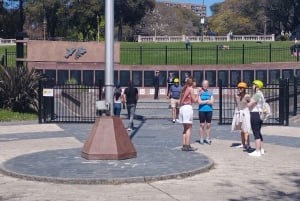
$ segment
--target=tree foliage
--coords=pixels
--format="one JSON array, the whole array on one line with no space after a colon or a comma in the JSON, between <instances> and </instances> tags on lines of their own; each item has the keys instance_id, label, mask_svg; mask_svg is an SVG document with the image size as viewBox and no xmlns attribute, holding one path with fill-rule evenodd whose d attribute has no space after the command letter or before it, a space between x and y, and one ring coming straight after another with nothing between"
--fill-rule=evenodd
<instances>
[{"instance_id":1,"label":"tree foliage","mask_svg":"<svg viewBox=\"0 0 300 201\"><path fill-rule=\"evenodd\" d=\"M227 33L231 30L235 34L263 34L265 30L269 34L279 34L281 30L294 32L300 24L300 0L241 0L226 0L222 3L214 4L211 8L213 12L213 16L209 20L209 24L210 28L219 34L223 35Z\"/></svg>"},{"instance_id":2,"label":"tree foliage","mask_svg":"<svg viewBox=\"0 0 300 201\"><path fill-rule=\"evenodd\" d=\"M24 3L25 15L24 31L28 33L29 37L34 38L43 38L44 25L46 25L47 38L58 38L56 37L66 38L72 40L79 40L81 39L85 41L92 40L96 40L98 27L100 25L101 31L103 27L104 13L104 0L23 0ZM115 0L115 23L119 29L119 39L123 38L122 33L123 26L134 27L148 11L154 8L155 4L155 0ZM4 0L5 3L1 4L0 10L5 10L4 15L8 25L19 24L18 19L21 19L17 16L20 9L18 2L21 0ZM17 22L13 24L8 12L8 11L13 12L16 17ZM1 24L5 21L1 17L2 11L0 17L0 28L5 26ZM18 29L13 28L14 36ZM100 21L97 25L97 16L99 16ZM7 37L12 35L2 34Z\"/></svg>"},{"instance_id":3,"label":"tree foliage","mask_svg":"<svg viewBox=\"0 0 300 201\"><path fill-rule=\"evenodd\" d=\"M200 18L197 16L190 10L183 8L169 7L162 3L157 3L155 9L146 13L146 14L142 19L140 23L136 27L136 33L143 35L177 35L198 35L199 31Z\"/></svg>"}]
</instances>

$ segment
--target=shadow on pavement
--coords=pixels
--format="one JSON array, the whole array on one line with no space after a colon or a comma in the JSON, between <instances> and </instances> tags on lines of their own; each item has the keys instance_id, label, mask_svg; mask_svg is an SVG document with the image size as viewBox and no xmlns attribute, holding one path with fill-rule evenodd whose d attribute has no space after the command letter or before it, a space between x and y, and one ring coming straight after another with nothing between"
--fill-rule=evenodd
<instances>
[{"instance_id":1,"label":"shadow on pavement","mask_svg":"<svg viewBox=\"0 0 300 201\"><path fill-rule=\"evenodd\" d=\"M130 139L133 139L138 132L142 127L146 121L143 116L139 115L136 115L135 118L136 121L139 121L138 127L135 127L133 131L132 131L130 135Z\"/></svg>"}]
</instances>

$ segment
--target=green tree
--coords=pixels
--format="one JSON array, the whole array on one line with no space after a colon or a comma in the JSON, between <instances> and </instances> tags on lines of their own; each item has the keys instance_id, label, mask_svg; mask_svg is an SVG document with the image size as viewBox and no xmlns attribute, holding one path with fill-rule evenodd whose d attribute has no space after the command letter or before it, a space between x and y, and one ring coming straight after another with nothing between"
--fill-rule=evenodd
<instances>
[{"instance_id":1,"label":"green tree","mask_svg":"<svg viewBox=\"0 0 300 201\"><path fill-rule=\"evenodd\" d=\"M226 34L230 29L236 34L261 34L265 32L275 34L280 34L281 30L294 32L300 24L300 0L259 0L261 1L253 0L242 1L238 0L226 0L222 3L218 4L214 4L211 8L213 12L213 16L209 20L210 27L214 30L220 34Z\"/></svg>"},{"instance_id":2,"label":"green tree","mask_svg":"<svg viewBox=\"0 0 300 201\"><path fill-rule=\"evenodd\" d=\"M155 0L116 0L115 3L115 21L118 27L118 39L120 42L123 38L123 27L124 25L128 25L133 29L134 25L138 24L148 11L151 11L155 6Z\"/></svg>"},{"instance_id":3,"label":"green tree","mask_svg":"<svg viewBox=\"0 0 300 201\"><path fill-rule=\"evenodd\" d=\"M135 27L137 33L141 35L181 35L185 34L186 35L195 35L199 34L200 18L191 11L191 10L183 8L169 7L162 3L156 3L155 9L146 13L146 14L142 19L140 23Z\"/></svg>"}]
</instances>

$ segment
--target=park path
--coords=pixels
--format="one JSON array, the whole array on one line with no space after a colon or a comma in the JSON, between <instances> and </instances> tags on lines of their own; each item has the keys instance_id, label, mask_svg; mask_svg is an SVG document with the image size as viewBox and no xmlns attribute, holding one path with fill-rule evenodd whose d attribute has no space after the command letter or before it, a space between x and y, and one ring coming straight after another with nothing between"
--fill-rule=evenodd
<instances>
[{"instance_id":1,"label":"park path","mask_svg":"<svg viewBox=\"0 0 300 201\"><path fill-rule=\"evenodd\" d=\"M212 146L195 144L199 152L204 154L209 157L215 162L215 166L209 171L189 178L174 180L168 180L149 183L144 183L113 185L69 185L27 181L10 177L0 174L0 201L44 201L48 200L75 201L81 201L85 200L94 201L103 201L107 200L112 201L158 200L167 201L175 200L186 201L191 200L204 201L229 200L227 201L244 200L300 200L300 148L299 144L300 136L300 127L264 127L265 137L273 143L265 143L266 154L260 158L252 158L240 149L232 148L231 145L234 141L226 136L223 128L221 132L214 138ZM47 150L52 150L64 148L74 148L81 147L83 143L72 137L45 138L27 139L15 139L9 140L9 134L5 134L4 128L0 125L0 137L6 136L0 142L0 163L13 157L24 154ZM160 120L152 120L151 124L159 124ZM179 160L177 165L184 165ZM53 127L54 131L58 127ZM278 138L281 142L277 143ZM48 131L52 130L47 127ZM281 139L285 139L283 143Z\"/></svg>"}]
</instances>

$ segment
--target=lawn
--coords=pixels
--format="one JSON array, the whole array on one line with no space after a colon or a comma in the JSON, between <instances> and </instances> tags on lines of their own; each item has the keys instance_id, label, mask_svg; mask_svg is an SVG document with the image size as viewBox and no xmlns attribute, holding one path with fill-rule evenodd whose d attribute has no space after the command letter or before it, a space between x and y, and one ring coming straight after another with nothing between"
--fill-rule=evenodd
<instances>
[{"instance_id":1,"label":"lawn","mask_svg":"<svg viewBox=\"0 0 300 201\"><path fill-rule=\"evenodd\" d=\"M195 64L244 64L260 62L282 62L297 61L297 58L291 56L290 47L294 43L290 41L284 42L266 42L258 43L254 41L252 42L219 42L191 43L191 48L187 49L186 50L184 42L180 43L121 43L121 64L135 65L140 64L166 65ZM225 50L220 47L222 45L227 46L230 48Z\"/></svg>"},{"instance_id":2,"label":"lawn","mask_svg":"<svg viewBox=\"0 0 300 201\"><path fill-rule=\"evenodd\" d=\"M18 121L33 120L37 120L38 118L37 114L29 113L23 113L13 112L8 110L0 109L0 122L7 121Z\"/></svg>"},{"instance_id":3,"label":"lawn","mask_svg":"<svg viewBox=\"0 0 300 201\"><path fill-rule=\"evenodd\" d=\"M16 64L16 46L0 46L0 64L1 62L1 61L4 55L5 55L5 51L7 50L8 56L7 61L7 65L10 66L15 66Z\"/></svg>"},{"instance_id":4,"label":"lawn","mask_svg":"<svg viewBox=\"0 0 300 201\"><path fill-rule=\"evenodd\" d=\"M261 62L293 62L300 58L298 58L291 56L290 47L294 43L291 41L286 41L266 42L258 43L254 41L252 42L205 42L191 43L191 48L187 49L185 47L185 43L148 43L126 42L122 42L120 56L121 64L132 65L178 65L205 64L245 64ZM15 46L0 46L0 57L4 54L6 47L9 52L15 52ZM8 57L8 65L15 65L15 56L13 55ZM221 44L229 47L229 49L227 50L220 48Z\"/></svg>"}]
</instances>

